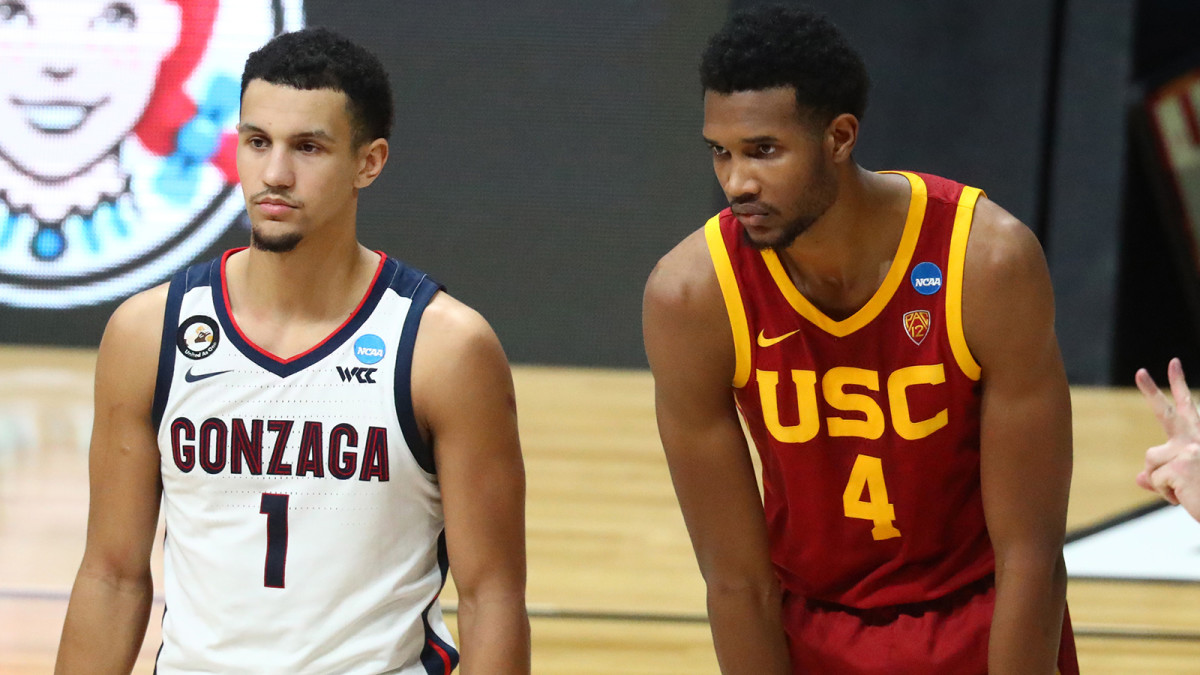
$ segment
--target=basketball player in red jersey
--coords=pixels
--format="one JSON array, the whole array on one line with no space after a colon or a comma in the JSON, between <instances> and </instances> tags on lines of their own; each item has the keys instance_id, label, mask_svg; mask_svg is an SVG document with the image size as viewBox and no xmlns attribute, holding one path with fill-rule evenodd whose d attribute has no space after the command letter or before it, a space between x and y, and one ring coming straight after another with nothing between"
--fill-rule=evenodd
<instances>
[{"instance_id":1,"label":"basketball player in red jersey","mask_svg":"<svg viewBox=\"0 0 1200 675\"><path fill-rule=\"evenodd\" d=\"M703 57L704 129L717 176L731 205L665 255L647 281L644 303L644 339L655 382L659 428L676 490L708 592L708 611L718 659L724 673L916 674L1072 674L1078 671L1065 601L1066 573L1062 553L1071 465L1070 396L1053 327L1052 291L1044 258L1033 233L976 189L931 175L866 172L852 159L868 90L863 62L828 20L799 10L761 7L735 16L711 41ZM739 408L762 459L762 502L737 411Z\"/></svg>"}]
</instances>

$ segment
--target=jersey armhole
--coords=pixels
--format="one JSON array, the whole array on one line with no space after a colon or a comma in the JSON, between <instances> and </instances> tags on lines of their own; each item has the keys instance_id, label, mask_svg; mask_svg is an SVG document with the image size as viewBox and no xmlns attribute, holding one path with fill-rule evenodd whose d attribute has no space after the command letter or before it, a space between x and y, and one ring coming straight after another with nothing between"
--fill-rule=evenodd
<instances>
[{"instance_id":1,"label":"jersey armhole","mask_svg":"<svg viewBox=\"0 0 1200 675\"><path fill-rule=\"evenodd\" d=\"M410 299L411 304L405 317L397 350L394 386L395 408L398 421L407 446L420 468L431 476L436 475L436 464L432 448L425 442L416 419L412 398L411 378L413 354L417 332L423 312L435 295L445 288L428 276L422 276L413 290Z\"/></svg>"},{"instance_id":2,"label":"jersey armhole","mask_svg":"<svg viewBox=\"0 0 1200 675\"><path fill-rule=\"evenodd\" d=\"M190 268L185 268L174 275L169 285L164 314L154 394L152 406L152 424L155 431L159 429L169 396L174 374L174 368L176 353L176 335L179 324L179 316L183 297L187 288L187 275Z\"/></svg>"},{"instance_id":3,"label":"jersey armhole","mask_svg":"<svg viewBox=\"0 0 1200 675\"><path fill-rule=\"evenodd\" d=\"M946 319L949 342L955 359L960 369L968 378L978 381L981 376L981 367L972 355L966 340L962 317L962 305L963 283L966 250L977 200L984 194L979 188L964 187L960 196L953 225L949 253L946 289Z\"/></svg>"},{"instance_id":4,"label":"jersey armhole","mask_svg":"<svg viewBox=\"0 0 1200 675\"><path fill-rule=\"evenodd\" d=\"M720 226L719 215L712 217L705 225L704 232L709 251L722 294L730 323L735 351L735 367L732 386L739 389L744 387L749 379L751 345L747 318L728 251L725 245Z\"/></svg>"}]
</instances>

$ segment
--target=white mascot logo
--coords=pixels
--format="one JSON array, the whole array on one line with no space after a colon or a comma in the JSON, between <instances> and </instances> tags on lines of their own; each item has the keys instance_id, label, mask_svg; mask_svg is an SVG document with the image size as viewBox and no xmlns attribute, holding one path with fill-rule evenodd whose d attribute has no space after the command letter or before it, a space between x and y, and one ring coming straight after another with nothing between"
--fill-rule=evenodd
<instances>
[{"instance_id":1,"label":"white mascot logo","mask_svg":"<svg viewBox=\"0 0 1200 675\"><path fill-rule=\"evenodd\" d=\"M277 34L303 27L303 0L0 0L0 167L0 304L21 307L65 308L94 304L125 296L162 280L197 257L242 215L244 203L237 187L234 134L240 95L240 75L246 56Z\"/></svg>"}]
</instances>

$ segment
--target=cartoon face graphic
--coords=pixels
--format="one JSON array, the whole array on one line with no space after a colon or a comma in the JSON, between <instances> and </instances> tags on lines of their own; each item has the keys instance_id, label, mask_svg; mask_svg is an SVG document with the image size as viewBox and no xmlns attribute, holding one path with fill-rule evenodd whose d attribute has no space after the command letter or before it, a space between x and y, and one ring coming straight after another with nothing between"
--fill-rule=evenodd
<instances>
[{"instance_id":1,"label":"cartoon face graphic","mask_svg":"<svg viewBox=\"0 0 1200 675\"><path fill-rule=\"evenodd\" d=\"M241 69L247 55L278 33L303 27L302 0L0 0L0 59L5 71L0 80L0 305L52 308L86 305L122 297L160 281L198 256L242 215L234 158Z\"/></svg>"},{"instance_id":2,"label":"cartoon face graphic","mask_svg":"<svg viewBox=\"0 0 1200 675\"><path fill-rule=\"evenodd\" d=\"M102 157L113 152L121 140L133 130L153 92L160 65L180 40L181 8L169 0L0 0L0 60L8 64L6 77L0 79L0 129L0 154L19 171L45 181L61 180L84 171Z\"/></svg>"}]
</instances>

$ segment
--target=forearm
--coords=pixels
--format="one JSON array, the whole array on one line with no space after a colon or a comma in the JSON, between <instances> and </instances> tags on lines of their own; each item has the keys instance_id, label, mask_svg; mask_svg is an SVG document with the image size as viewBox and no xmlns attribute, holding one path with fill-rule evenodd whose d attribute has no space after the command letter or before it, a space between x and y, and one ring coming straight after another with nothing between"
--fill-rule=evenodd
<instances>
[{"instance_id":1,"label":"forearm","mask_svg":"<svg viewBox=\"0 0 1200 675\"><path fill-rule=\"evenodd\" d=\"M791 672L790 662L782 620L781 594L775 585L765 589L741 588L716 588L710 585L708 589L708 615L718 662L724 675L752 675L787 674Z\"/></svg>"},{"instance_id":2,"label":"forearm","mask_svg":"<svg viewBox=\"0 0 1200 675\"><path fill-rule=\"evenodd\" d=\"M530 672L530 626L523 593L519 592L465 595L459 590L458 625L462 673L468 675L478 672L512 674L525 674Z\"/></svg>"},{"instance_id":3,"label":"forearm","mask_svg":"<svg viewBox=\"0 0 1200 675\"><path fill-rule=\"evenodd\" d=\"M1008 560L996 559L996 599L989 644L989 672L993 675L1019 674L1024 675L1042 674L1051 675L1056 672L1055 667L1061 637L1067 578L1065 563L1060 555L1038 559L1031 556L1008 555Z\"/></svg>"},{"instance_id":4,"label":"forearm","mask_svg":"<svg viewBox=\"0 0 1200 675\"><path fill-rule=\"evenodd\" d=\"M56 675L73 675L77 673L131 673L145 635L153 597L153 583L148 570L143 578L123 579L90 574L81 570L72 589L55 668Z\"/></svg>"}]
</instances>

